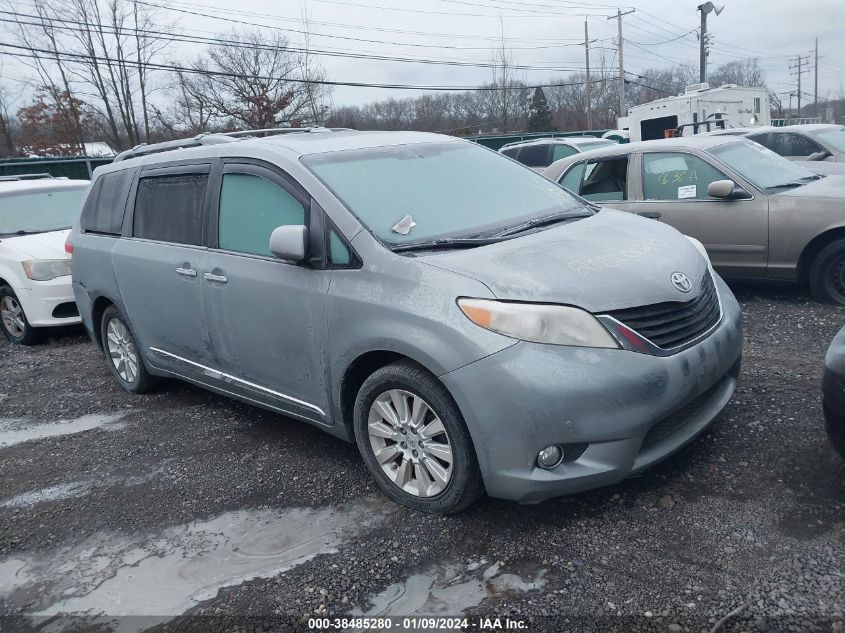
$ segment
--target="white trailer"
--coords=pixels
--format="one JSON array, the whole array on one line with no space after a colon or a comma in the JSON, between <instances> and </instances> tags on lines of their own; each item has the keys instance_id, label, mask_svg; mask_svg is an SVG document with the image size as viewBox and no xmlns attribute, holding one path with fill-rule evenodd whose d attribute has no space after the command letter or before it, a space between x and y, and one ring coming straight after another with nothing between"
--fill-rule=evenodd
<instances>
[{"instance_id":1,"label":"white trailer","mask_svg":"<svg viewBox=\"0 0 845 633\"><path fill-rule=\"evenodd\" d=\"M618 118L619 128L628 132L631 141L662 139L668 136L687 135L729 127L751 127L771 124L767 89L759 87L741 87L731 83L717 88L710 88L707 83L688 86L683 94L631 107L627 117Z\"/></svg>"}]
</instances>

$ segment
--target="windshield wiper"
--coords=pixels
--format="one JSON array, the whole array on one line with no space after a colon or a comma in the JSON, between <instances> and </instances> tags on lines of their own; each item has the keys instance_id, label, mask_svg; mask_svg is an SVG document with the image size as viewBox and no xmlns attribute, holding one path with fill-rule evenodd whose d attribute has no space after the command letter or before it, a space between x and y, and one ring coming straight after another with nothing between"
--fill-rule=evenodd
<instances>
[{"instance_id":1,"label":"windshield wiper","mask_svg":"<svg viewBox=\"0 0 845 633\"><path fill-rule=\"evenodd\" d=\"M18 236L39 234L47 231L42 230L36 230L23 229L15 231L1 234L4 237L9 237Z\"/></svg>"},{"instance_id":2,"label":"windshield wiper","mask_svg":"<svg viewBox=\"0 0 845 633\"><path fill-rule=\"evenodd\" d=\"M587 217L589 217L593 214L574 211L569 211L561 212L547 216L533 219L506 229L500 232L495 234L495 237L506 237L535 228L552 224L566 220Z\"/></svg>"},{"instance_id":3,"label":"windshield wiper","mask_svg":"<svg viewBox=\"0 0 845 633\"><path fill-rule=\"evenodd\" d=\"M776 189L790 187L794 188L802 186L807 184L808 182L815 181L822 179L825 176L817 174L801 177L798 180L776 185L766 188L769 189Z\"/></svg>"},{"instance_id":4,"label":"windshield wiper","mask_svg":"<svg viewBox=\"0 0 845 633\"><path fill-rule=\"evenodd\" d=\"M391 246L391 250L395 252L444 248L473 247L496 243L507 238L500 236L477 238L445 238L426 241L408 243Z\"/></svg>"}]
</instances>

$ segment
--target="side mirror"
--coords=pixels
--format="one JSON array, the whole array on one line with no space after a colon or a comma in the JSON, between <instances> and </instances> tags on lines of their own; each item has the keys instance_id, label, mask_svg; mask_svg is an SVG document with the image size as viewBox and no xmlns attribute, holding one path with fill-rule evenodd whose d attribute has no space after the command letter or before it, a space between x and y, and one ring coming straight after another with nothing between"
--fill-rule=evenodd
<instances>
[{"instance_id":1,"label":"side mirror","mask_svg":"<svg viewBox=\"0 0 845 633\"><path fill-rule=\"evenodd\" d=\"M809 155L806 159L808 161L823 161L831 155L827 150L820 150Z\"/></svg>"},{"instance_id":2,"label":"side mirror","mask_svg":"<svg viewBox=\"0 0 845 633\"><path fill-rule=\"evenodd\" d=\"M751 195L744 189L731 180L725 179L710 183L708 187L708 195L714 198L730 200L745 199L751 198Z\"/></svg>"},{"instance_id":3,"label":"side mirror","mask_svg":"<svg viewBox=\"0 0 845 633\"><path fill-rule=\"evenodd\" d=\"M270 236L269 245L270 250L274 255L280 259L296 263L300 263L304 261L307 255L308 235L308 230L306 226L302 225L290 225L277 227Z\"/></svg>"}]
</instances>

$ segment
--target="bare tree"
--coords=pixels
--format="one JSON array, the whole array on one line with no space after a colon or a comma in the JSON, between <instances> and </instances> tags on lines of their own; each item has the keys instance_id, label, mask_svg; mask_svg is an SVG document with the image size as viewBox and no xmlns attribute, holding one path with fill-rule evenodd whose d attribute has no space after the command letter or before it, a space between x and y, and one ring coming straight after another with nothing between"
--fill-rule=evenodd
<instances>
[{"instance_id":1,"label":"bare tree","mask_svg":"<svg viewBox=\"0 0 845 633\"><path fill-rule=\"evenodd\" d=\"M288 40L278 32L266 38L261 32L232 32L227 43L211 47L206 54L193 62L191 68L195 81L193 87L199 101L209 104L213 112L212 119L222 119L240 128L251 129L267 128L302 117L308 110L308 96L299 77L301 63L297 54L289 49Z\"/></svg>"},{"instance_id":2,"label":"bare tree","mask_svg":"<svg viewBox=\"0 0 845 633\"><path fill-rule=\"evenodd\" d=\"M0 84L0 157L11 157L17 155L17 148L13 132L13 122L9 110L12 101L12 97L9 89L6 85ZM2 64L0 64L0 74L2 74Z\"/></svg>"},{"instance_id":3,"label":"bare tree","mask_svg":"<svg viewBox=\"0 0 845 633\"><path fill-rule=\"evenodd\" d=\"M765 72L759 65L759 60L755 58L738 60L725 63L710 71L708 77L710 85L715 86L720 86L726 84L735 84L741 86L760 87L765 85Z\"/></svg>"},{"instance_id":4,"label":"bare tree","mask_svg":"<svg viewBox=\"0 0 845 633\"><path fill-rule=\"evenodd\" d=\"M492 56L493 76L493 83L498 89L497 93L498 101L496 108L503 133L507 133L510 121L509 120L513 106L514 61L511 52L508 48L504 28L503 21L500 16L500 37Z\"/></svg>"},{"instance_id":5,"label":"bare tree","mask_svg":"<svg viewBox=\"0 0 845 633\"><path fill-rule=\"evenodd\" d=\"M18 6L11 0L4 3L10 16L8 32L27 53L16 58L35 74L28 80L31 88L41 90L45 99L50 101L50 106L56 109L60 116L71 122L74 135L72 142L80 153L84 153L84 141L82 121L82 114L77 108L79 100L75 98L75 86L71 85L72 71L64 56L64 46L61 40L61 25L57 28L56 10L49 0L33 0L31 9L36 17L21 19L16 10Z\"/></svg>"}]
</instances>

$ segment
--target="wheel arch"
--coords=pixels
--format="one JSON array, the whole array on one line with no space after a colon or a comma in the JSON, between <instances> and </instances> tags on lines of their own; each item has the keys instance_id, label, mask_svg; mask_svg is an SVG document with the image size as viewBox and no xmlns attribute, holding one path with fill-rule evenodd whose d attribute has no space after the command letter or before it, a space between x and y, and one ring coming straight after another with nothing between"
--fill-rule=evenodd
<instances>
[{"instance_id":1,"label":"wheel arch","mask_svg":"<svg viewBox=\"0 0 845 633\"><path fill-rule=\"evenodd\" d=\"M94 301L92 305L92 327L95 337L95 342L102 351L103 347L101 325L102 327L102 318L105 311L110 305L116 305L116 303L104 296L99 296Z\"/></svg>"},{"instance_id":2,"label":"wheel arch","mask_svg":"<svg viewBox=\"0 0 845 633\"><path fill-rule=\"evenodd\" d=\"M399 361L406 361L416 365L436 377L437 373L423 361L408 354L394 349L373 349L360 354L347 364L339 383L339 393L338 402L340 421L343 426L350 441L354 441L354 407L358 392L366 379L376 371L381 368ZM450 392L450 397L454 398Z\"/></svg>"},{"instance_id":3,"label":"wheel arch","mask_svg":"<svg viewBox=\"0 0 845 633\"><path fill-rule=\"evenodd\" d=\"M816 236L807 244L799 257L798 264L798 278L799 282L806 285L809 281L809 273L816 256L826 247L833 242L840 240L845 240L845 225L828 229Z\"/></svg>"}]
</instances>

